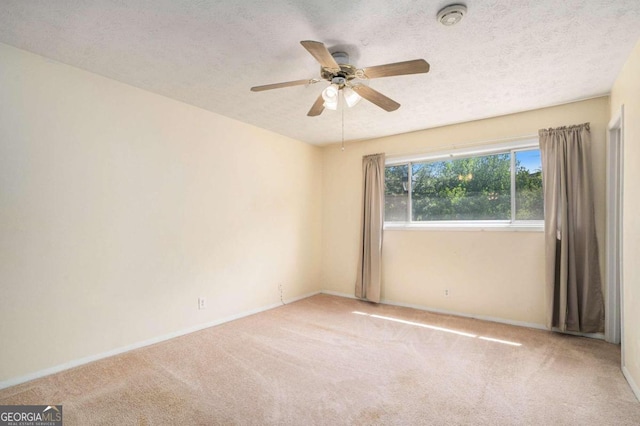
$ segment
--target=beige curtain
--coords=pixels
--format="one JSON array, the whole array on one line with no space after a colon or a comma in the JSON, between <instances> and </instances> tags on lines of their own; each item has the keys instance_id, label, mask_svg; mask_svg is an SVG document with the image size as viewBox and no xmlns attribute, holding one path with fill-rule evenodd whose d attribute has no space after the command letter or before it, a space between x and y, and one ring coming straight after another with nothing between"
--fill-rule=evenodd
<instances>
[{"instance_id":1,"label":"beige curtain","mask_svg":"<svg viewBox=\"0 0 640 426\"><path fill-rule=\"evenodd\" d=\"M549 328L556 327L563 331L570 331L590 333L602 332L604 328L604 306L602 293L597 240L595 227L590 155L590 134L589 123L579 125L539 131L542 162L545 211L546 275L547 295L547 324Z\"/></svg>"},{"instance_id":2,"label":"beige curtain","mask_svg":"<svg viewBox=\"0 0 640 426\"><path fill-rule=\"evenodd\" d=\"M356 297L378 303L380 299L381 281L381 266L383 231L384 213L384 154L376 154L363 157L363 204L360 241L359 246L359 260L355 292Z\"/></svg>"}]
</instances>

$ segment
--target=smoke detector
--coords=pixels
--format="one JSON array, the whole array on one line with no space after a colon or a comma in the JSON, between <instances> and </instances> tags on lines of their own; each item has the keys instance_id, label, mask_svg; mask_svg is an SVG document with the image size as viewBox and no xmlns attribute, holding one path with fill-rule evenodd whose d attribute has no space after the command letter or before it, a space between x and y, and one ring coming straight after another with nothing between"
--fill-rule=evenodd
<instances>
[{"instance_id":1,"label":"smoke detector","mask_svg":"<svg viewBox=\"0 0 640 426\"><path fill-rule=\"evenodd\" d=\"M445 7L438 12L437 17L438 21L442 24L446 26L452 26L460 22L466 13L467 9L465 5L459 4L453 4Z\"/></svg>"}]
</instances>

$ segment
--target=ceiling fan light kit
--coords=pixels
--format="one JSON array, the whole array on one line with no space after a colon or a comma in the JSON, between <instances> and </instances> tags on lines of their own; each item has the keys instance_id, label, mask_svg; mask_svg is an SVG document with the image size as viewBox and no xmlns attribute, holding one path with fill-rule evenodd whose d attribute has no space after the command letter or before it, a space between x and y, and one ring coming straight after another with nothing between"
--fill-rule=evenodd
<instances>
[{"instance_id":1,"label":"ceiling fan light kit","mask_svg":"<svg viewBox=\"0 0 640 426\"><path fill-rule=\"evenodd\" d=\"M330 85L322 91L322 96L325 101L330 103L333 102L337 102L339 90L339 88L338 84L333 83Z\"/></svg>"},{"instance_id":2,"label":"ceiling fan light kit","mask_svg":"<svg viewBox=\"0 0 640 426\"><path fill-rule=\"evenodd\" d=\"M324 109L337 110L342 96L343 102L347 107L353 107L363 98L389 112L399 109L400 104L362 83L365 81L376 78L423 73L428 73L430 66L424 59L419 59L370 67L359 69L349 63L349 55L344 52L330 52L323 43L315 41L301 41L302 46L312 55L321 66L320 75L321 79L331 83L320 94L307 114L312 117L320 115ZM300 80L252 87L251 91L257 92L280 88L303 85L311 85L321 80L314 78L312 79ZM353 81L357 79L364 81L362 82Z\"/></svg>"},{"instance_id":3,"label":"ceiling fan light kit","mask_svg":"<svg viewBox=\"0 0 640 426\"><path fill-rule=\"evenodd\" d=\"M335 83L333 83L323 90L321 95L324 101L323 106L327 109L333 110L337 110L340 90L339 85Z\"/></svg>"},{"instance_id":4,"label":"ceiling fan light kit","mask_svg":"<svg viewBox=\"0 0 640 426\"><path fill-rule=\"evenodd\" d=\"M343 96L344 100L349 108L350 108L356 105L363 98L355 92L352 88L348 87L344 87L342 91Z\"/></svg>"}]
</instances>

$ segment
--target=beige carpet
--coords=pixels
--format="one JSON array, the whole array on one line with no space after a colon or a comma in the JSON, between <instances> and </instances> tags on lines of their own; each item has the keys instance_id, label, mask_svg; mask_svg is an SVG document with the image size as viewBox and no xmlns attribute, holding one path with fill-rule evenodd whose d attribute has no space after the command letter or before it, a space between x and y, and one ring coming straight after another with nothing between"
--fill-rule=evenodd
<instances>
[{"instance_id":1,"label":"beige carpet","mask_svg":"<svg viewBox=\"0 0 640 426\"><path fill-rule=\"evenodd\" d=\"M601 341L419 311L323 295L318 295L289 305L0 391L0 404L63 404L65 425L242 424L339 425L343 424L464 425L640 425L640 405L619 370L620 348Z\"/></svg>"}]
</instances>

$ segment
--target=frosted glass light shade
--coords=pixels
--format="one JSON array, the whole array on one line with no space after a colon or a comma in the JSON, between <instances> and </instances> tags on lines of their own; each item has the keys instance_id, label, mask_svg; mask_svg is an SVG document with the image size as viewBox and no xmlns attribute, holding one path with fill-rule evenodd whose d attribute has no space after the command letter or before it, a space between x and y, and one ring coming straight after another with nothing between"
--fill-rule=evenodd
<instances>
[{"instance_id":1,"label":"frosted glass light shade","mask_svg":"<svg viewBox=\"0 0 640 426\"><path fill-rule=\"evenodd\" d=\"M339 93L339 89L338 85L334 84L331 84L331 85L324 89L322 93L322 96L325 102L330 103L335 102L337 103Z\"/></svg>"},{"instance_id":2,"label":"frosted glass light shade","mask_svg":"<svg viewBox=\"0 0 640 426\"><path fill-rule=\"evenodd\" d=\"M349 87L344 87L342 90L344 99L348 107L350 108L354 106L362 99L360 95L359 95Z\"/></svg>"},{"instance_id":3,"label":"frosted glass light shade","mask_svg":"<svg viewBox=\"0 0 640 426\"><path fill-rule=\"evenodd\" d=\"M327 101L325 101L323 105L324 107L325 108L331 110L337 110L338 104L337 98L336 101L331 102Z\"/></svg>"}]
</instances>

